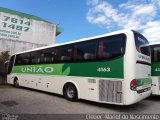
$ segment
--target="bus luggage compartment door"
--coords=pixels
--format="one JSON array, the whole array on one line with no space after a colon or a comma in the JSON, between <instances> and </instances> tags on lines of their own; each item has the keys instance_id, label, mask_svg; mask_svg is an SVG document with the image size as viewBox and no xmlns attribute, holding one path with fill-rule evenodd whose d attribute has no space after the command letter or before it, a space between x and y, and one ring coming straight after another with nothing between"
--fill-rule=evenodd
<instances>
[{"instance_id":1,"label":"bus luggage compartment door","mask_svg":"<svg viewBox=\"0 0 160 120\"><path fill-rule=\"evenodd\" d=\"M100 80L99 83L99 100L102 101L109 102L118 103L122 103L123 99L122 101L122 81L105 80L104 80Z\"/></svg>"}]
</instances>

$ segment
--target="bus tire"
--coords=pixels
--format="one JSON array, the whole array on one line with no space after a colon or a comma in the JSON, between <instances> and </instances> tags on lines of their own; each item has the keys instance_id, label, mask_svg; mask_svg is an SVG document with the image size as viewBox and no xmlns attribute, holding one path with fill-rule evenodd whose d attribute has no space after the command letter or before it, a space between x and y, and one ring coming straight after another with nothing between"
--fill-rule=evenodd
<instances>
[{"instance_id":1,"label":"bus tire","mask_svg":"<svg viewBox=\"0 0 160 120\"><path fill-rule=\"evenodd\" d=\"M70 83L67 83L64 87L63 93L65 98L70 101L73 101L74 102L78 100L78 93L76 88L74 84Z\"/></svg>"},{"instance_id":2,"label":"bus tire","mask_svg":"<svg viewBox=\"0 0 160 120\"><path fill-rule=\"evenodd\" d=\"M19 86L18 78L16 77L14 77L14 84L13 82L14 87L18 88Z\"/></svg>"}]
</instances>

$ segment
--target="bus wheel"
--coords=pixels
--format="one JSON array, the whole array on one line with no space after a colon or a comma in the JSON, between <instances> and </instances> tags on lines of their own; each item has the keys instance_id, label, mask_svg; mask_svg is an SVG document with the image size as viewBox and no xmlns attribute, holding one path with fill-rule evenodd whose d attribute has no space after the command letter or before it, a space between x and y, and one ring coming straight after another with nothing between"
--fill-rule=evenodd
<instances>
[{"instance_id":1,"label":"bus wheel","mask_svg":"<svg viewBox=\"0 0 160 120\"><path fill-rule=\"evenodd\" d=\"M18 78L16 76L14 79L14 85L13 83L14 87L17 87L18 89L19 85Z\"/></svg>"},{"instance_id":2,"label":"bus wheel","mask_svg":"<svg viewBox=\"0 0 160 120\"><path fill-rule=\"evenodd\" d=\"M78 99L78 95L76 87L71 83L69 83L65 85L64 88L64 95L67 100L72 101L77 101Z\"/></svg>"}]
</instances>

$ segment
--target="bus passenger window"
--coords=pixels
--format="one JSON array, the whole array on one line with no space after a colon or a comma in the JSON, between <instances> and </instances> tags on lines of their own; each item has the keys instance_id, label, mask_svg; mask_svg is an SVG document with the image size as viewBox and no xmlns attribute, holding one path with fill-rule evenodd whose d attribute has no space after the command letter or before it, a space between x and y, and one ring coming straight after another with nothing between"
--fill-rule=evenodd
<instances>
[{"instance_id":1,"label":"bus passenger window","mask_svg":"<svg viewBox=\"0 0 160 120\"><path fill-rule=\"evenodd\" d=\"M40 63L44 63L44 53L42 53L40 57Z\"/></svg>"},{"instance_id":2,"label":"bus passenger window","mask_svg":"<svg viewBox=\"0 0 160 120\"><path fill-rule=\"evenodd\" d=\"M102 52L104 53L102 54L104 59L106 59L111 58L111 54L106 52Z\"/></svg>"},{"instance_id":3,"label":"bus passenger window","mask_svg":"<svg viewBox=\"0 0 160 120\"><path fill-rule=\"evenodd\" d=\"M29 59L24 59L24 64L28 64L29 63Z\"/></svg>"},{"instance_id":4,"label":"bus passenger window","mask_svg":"<svg viewBox=\"0 0 160 120\"><path fill-rule=\"evenodd\" d=\"M125 44L125 36L123 35L116 35L114 36L113 36L101 38L101 41L99 42L98 53L98 58L101 60L107 60L115 58L120 56L124 54Z\"/></svg>"},{"instance_id":5,"label":"bus passenger window","mask_svg":"<svg viewBox=\"0 0 160 120\"><path fill-rule=\"evenodd\" d=\"M67 61L71 60L71 57L65 56L61 56L61 60L63 61Z\"/></svg>"},{"instance_id":6,"label":"bus passenger window","mask_svg":"<svg viewBox=\"0 0 160 120\"><path fill-rule=\"evenodd\" d=\"M71 62L72 60L72 53L73 55L72 51L73 53L72 46L69 46L65 45L67 46L58 47L56 53L55 58L56 56L55 60L56 58L56 62Z\"/></svg>"},{"instance_id":7,"label":"bus passenger window","mask_svg":"<svg viewBox=\"0 0 160 120\"><path fill-rule=\"evenodd\" d=\"M35 64L39 64L40 62L40 58L36 58L35 60Z\"/></svg>"},{"instance_id":8,"label":"bus passenger window","mask_svg":"<svg viewBox=\"0 0 160 120\"><path fill-rule=\"evenodd\" d=\"M74 57L75 61L87 61L96 60L96 55L97 45L97 41L92 40L94 41L89 41L80 43L76 43L75 46L76 50L75 48L76 52L75 51L76 55Z\"/></svg>"},{"instance_id":9,"label":"bus passenger window","mask_svg":"<svg viewBox=\"0 0 160 120\"><path fill-rule=\"evenodd\" d=\"M85 53L84 55L84 59L87 60L91 60L95 58L95 55L90 53Z\"/></svg>"}]
</instances>

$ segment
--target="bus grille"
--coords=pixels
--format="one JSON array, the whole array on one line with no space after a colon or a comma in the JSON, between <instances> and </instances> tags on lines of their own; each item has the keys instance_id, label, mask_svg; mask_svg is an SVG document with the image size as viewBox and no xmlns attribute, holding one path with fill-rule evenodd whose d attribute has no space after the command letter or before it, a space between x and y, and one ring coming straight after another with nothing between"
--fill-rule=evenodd
<instances>
[{"instance_id":1,"label":"bus grille","mask_svg":"<svg viewBox=\"0 0 160 120\"><path fill-rule=\"evenodd\" d=\"M99 100L102 101L111 102L118 103L122 103L122 81L118 81L104 80L100 80L99 83Z\"/></svg>"}]
</instances>

